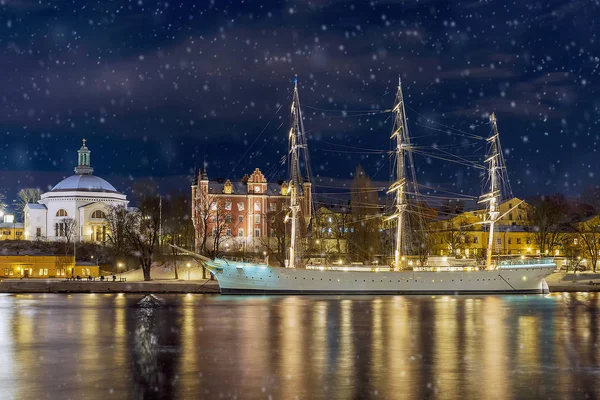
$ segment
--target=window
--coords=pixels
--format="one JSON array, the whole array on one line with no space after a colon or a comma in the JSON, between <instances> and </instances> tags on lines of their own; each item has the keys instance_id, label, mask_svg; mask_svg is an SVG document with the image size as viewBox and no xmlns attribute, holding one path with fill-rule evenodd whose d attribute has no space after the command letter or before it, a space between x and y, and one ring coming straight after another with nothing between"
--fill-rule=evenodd
<instances>
[{"instance_id":1,"label":"window","mask_svg":"<svg viewBox=\"0 0 600 400\"><path fill-rule=\"evenodd\" d=\"M473 243L477 244L478 242L478 237L474 237L473 239Z\"/></svg>"},{"instance_id":2,"label":"window","mask_svg":"<svg viewBox=\"0 0 600 400\"><path fill-rule=\"evenodd\" d=\"M260 229L256 228L254 230L254 236L256 237L260 237Z\"/></svg>"},{"instance_id":3,"label":"window","mask_svg":"<svg viewBox=\"0 0 600 400\"><path fill-rule=\"evenodd\" d=\"M511 213L508 214L508 219L511 220L513 220L513 214Z\"/></svg>"},{"instance_id":4,"label":"window","mask_svg":"<svg viewBox=\"0 0 600 400\"><path fill-rule=\"evenodd\" d=\"M260 224L260 215L256 215L254 216L255 224Z\"/></svg>"},{"instance_id":5,"label":"window","mask_svg":"<svg viewBox=\"0 0 600 400\"><path fill-rule=\"evenodd\" d=\"M239 228L238 231L238 237L243 237L244 235L244 230L243 228Z\"/></svg>"},{"instance_id":6,"label":"window","mask_svg":"<svg viewBox=\"0 0 600 400\"><path fill-rule=\"evenodd\" d=\"M238 211L243 211L245 208L245 206L243 202L238 202L237 205Z\"/></svg>"},{"instance_id":7,"label":"window","mask_svg":"<svg viewBox=\"0 0 600 400\"><path fill-rule=\"evenodd\" d=\"M104 212L100 210L97 210L92 213L91 218L95 218L104 219L106 218L106 216Z\"/></svg>"},{"instance_id":8,"label":"window","mask_svg":"<svg viewBox=\"0 0 600 400\"><path fill-rule=\"evenodd\" d=\"M559 251L557 248L555 251L555 256L559 256Z\"/></svg>"},{"instance_id":9,"label":"window","mask_svg":"<svg viewBox=\"0 0 600 400\"><path fill-rule=\"evenodd\" d=\"M531 241L528 237L526 240L526 244L531 244Z\"/></svg>"},{"instance_id":10,"label":"window","mask_svg":"<svg viewBox=\"0 0 600 400\"><path fill-rule=\"evenodd\" d=\"M510 238L507 239L508 241L509 246L511 243L512 245L512 239Z\"/></svg>"},{"instance_id":11,"label":"window","mask_svg":"<svg viewBox=\"0 0 600 400\"><path fill-rule=\"evenodd\" d=\"M573 239L573 244L576 245L578 245L578 239L576 238Z\"/></svg>"},{"instance_id":12,"label":"window","mask_svg":"<svg viewBox=\"0 0 600 400\"><path fill-rule=\"evenodd\" d=\"M270 234L271 237L275 237L276 236L275 234L275 230L273 229L271 229Z\"/></svg>"},{"instance_id":13,"label":"window","mask_svg":"<svg viewBox=\"0 0 600 400\"><path fill-rule=\"evenodd\" d=\"M217 209L217 203L215 200L213 203L212 201L210 208L212 211L216 211Z\"/></svg>"},{"instance_id":14,"label":"window","mask_svg":"<svg viewBox=\"0 0 600 400\"><path fill-rule=\"evenodd\" d=\"M41 227L37 227L36 230L36 237L41 237Z\"/></svg>"},{"instance_id":15,"label":"window","mask_svg":"<svg viewBox=\"0 0 600 400\"><path fill-rule=\"evenodd\" d=\"M61 209L59 209L56 214L57 217L66 217L68 215L66 211L67 210Z\"/></svg>"},{"instance_id":16,"label":"window","mask_svg":"<svg viewBox=\"0 0 600 400\"><path fill-rule=\"evenodd\" d=\"M4 271L4 275L7 276L9 275L9 268L5 268Z\"/></svg>"},{"instance_id":17,"label":"window","mask_svg":"<svg viewBox=\"0 0 600 400\"><path fill-rule=\"evenodd\" d=\"M521 244L521 238L517 238L517 244Z\"/></svg>"},{"instance_id":18,"label":"window","mask_svg":"<svg viewBox=\"0 0 600 400\"><path fill-rule=\"evenodd\" d=\"M271 212L275 212L276 210L276 203L270 203L269 205L269 209Z\"/></svg>"},{"instance_id":19,"label":"window","mask_svg":"<svg viewBox=\"0 0 600 400\"><path fill-rule=\"evenodd\" d=\"M230 201L226 201L225 204L225 210L230 211L232 208L232 202Z\"/></svg>"},{"instance_id":20,"label":"window","mask_svg":"<svg viewBox=\"0 0 600 400\"><path fill-rule=\"evenodd\" d=\"M227 237L231 236L231 229L227 229L226 232L226 236L229 236Z\"/></svg>"},{"instance_id":21,"label":"window","mask_svg":"<svg viewBox=\"0 0 600 400\"><path fill-rule=\"evenodd\" d=\"M16 232L16 236L21 236L22 234L22 232L18 231Z\"/></svg>"},{"instance_id":22,"label":"window","mask_svg":"<svg viewBox=\"0 0 600 400\"><path fill-rule=\"evenodd\" d=\"M238 216L238 221L239 223L243 223L243 216Z\"/></svg>"},{"instance_id":23,"label":"window","mask_svg":"<svg viewBox=\"0 0 600 400\"><path fill-rule=\"evenodd\" d=\"M226 223L231 223L231 217L228 213L228 215L226 215L225 220Z\"/></svg>"},{"instance_id":24,"label":"window","mask_svg":"<svg viewBox=\"0 0 600 400\"><path fill-rule=\"evenodd\" d=\"M254 211L260 211L261 209L260 203L259 202L255 202L254 205Z\"/></svg>"},{"instance_id":25,"label":"window","mask_svg":"<svg viewBox=\"0 0 600 400\"><path fill-rule=\"evenodd\" d=\"M48 274L48 269L46 268L44 269L40 268L39 271L39 276L47 276Z\"/></svg>"}]
</instances>

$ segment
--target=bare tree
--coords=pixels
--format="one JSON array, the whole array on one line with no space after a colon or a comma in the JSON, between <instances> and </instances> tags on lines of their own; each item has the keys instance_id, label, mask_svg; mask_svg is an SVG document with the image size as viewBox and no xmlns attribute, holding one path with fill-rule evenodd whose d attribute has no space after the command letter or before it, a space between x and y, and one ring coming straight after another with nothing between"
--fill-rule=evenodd
<instances>
[{"instance_id":1,"label":"bare tree","mask_svg":"<svg viewBox=\"0 0 600 400\"><path fill-rule=\"evenodd\" d=\"M377 192L373 187L371 180L360 165L356 169L351 190L351 210L352 214L351 231L348 236L350 240L351 253L355 254L358 260L363 261L371 261L375 255L380 254L380 236L379 231L381 220L381 208L379 204Z\"/></svg>"},{"instance_id":2,"label":"bare tree","mask_svg":"<svg viewBox=\"0 0 600 400\"><path fill-rule=\"evenodd\" d=\"M0 211L4 211L6 207L6 202L5 204L6 196L4 192L5 191L0 190Z\"/></svg>"},{"instance_id":3,"label":"bare tree","mask_svg":"<svg viewBox=\"0 0 600 400\"><path fill-rule=\"evenodd\" d=\"M541 196L532 200L527 210L527 218L531 229L531 233L540 249L540 254L544 255L556 248L564 241L566 234L562 226L566 219L569 209L568 204L563 194L555 194L550 196Z\"/></svg>"},{"instance_id":4,"label":"bare tree","mask_svg":"<svg viewBox=\"0 0 600 400\"><path fill-rule=\"evenodd\" d=\"M66 246L67 250L74 241L76 237L78 225L75 219L68 217L62 219L61 223L63 224L63 236Z\"/></svg>"},{"instance_id":5,"label":"bare tree","mask_svg":"<svg viewBox=\"0 0 600 400\"><path fill-rule=\"evenodd\" d=\"M578 236L584 251L585 256L589 258L593 271L596 272L598 259L600 250L600 222L598 217L593 217L593 218L575 225Z\"/></svg>"},{"instance_id":6,"label":"bare tree","mask_svg":"<svg viewBox=\"0 0 600 400\"><path fill-rule=\"evenodd\" d=\"M41 198L41 190L34 188L26 188L22 189L18 192L16 200L14 200L15 212L19 218L23 218L24 214L24 209L27 204L33 203L37 203Z\"/></svg>"},{"instance_id":7,"label":"bare tree","mask_svg":"<svg viewBox=\"0 0 600 400\"><path fill-rule=\"evenodd\" d=\"M265 216L267 223L267 235L260 238L260 242L264 247L270 259L274 259L278 262L280 267L285 267L285 261L287 257L287 253L288 239L291 235L289 224L285 223L285 210L281 211L274 211L268 212Z\"/></svg>"},{"instance_id":8,"label":"bare tree","mask_svg":"<svg viewBox=\"0 0 600 400\"><path fill-rule=\"evenodd\" d=\"M202 194L198 203L194 209L198 217L194 219L199 222L197 228L200 238L200 244L196 243L197 247L196 251L203 254L207 254L207 242L211 232L211 221L212 205L216 203L217 200L215 196L210 194L206 193Z\"/></svg>"},{"instance_id":9,"label":"bare tree","mask_svg":"<svg viewBox=\"0 0 600 400\"><path fill-rule=\"evenodd\" d=\"M453 219L444 229L440 231L440 236L443 244L447 245L451 255L456 257L459 253L468 247L471 240L472 232L472 228L464 218L459 218L457 219Z\"/></svg>"},{"instance_id":10,"label":"bare tree","mask_svg":"<svg viewBox=\"0 0 600 400\"><path fill-rule=\"evenodd\" d=\"M163 201L163 241L165 240L172 245L185 248L191 248L193 241L193 227L189 212L187 197L181 195L177 196L169 197ZM170 245L174 268L174 275L175 279L179 279L177 265L178 250L174 247Z\"/></svg>"},{"instance_id":11,"label":"bare tree","mask_svg":"<svg viewBox=\"0 0 600 400\"><path fill-rule=\"evenodd\" d=\"M126 258L130 254L131 248L126 233L126 226L130 221L129 214L130 212L125 205L109 205L106 214L106 220L108 227L107 238L110 245L110 252L112 253L114 261L117 263L122 259Z\"/></svg>"},{"instance_id":12,"label":"bare tree","mask_svg":"<svg viewBox=\"0 0 600 400\"><path fill-rule=\"evenodd\" d=\"M155 196L150 196L143 198L140 202L139 209L128 211L126 215L125 234L133 252L139 260L143 273L145 282L151 280L151 268L154 253L158 244L160 224L160 213L159 198Z\"/></svg>"},{"instance_id":13,"label":"bare tree","mask_svg":"<svg viewBox=\"0 0 600 400\"><path fill-rule=\"evenodd\" d=\"M576 238L564 236L562 241L563 251L565 255L566 263L566 272L568 273L570 268L574 272L579 269L583 259L584 250L579 238L575 237Z\"/></svg>"},{"instance_id":14,"label":"bare tree","mask_svg":"<svg viewBox=\"0 0 600 400\"><path fill-rule=\"evenodd\" d=\"M210 206L210 217L211 237L211 247L207 250L207 254L212 258L218 257L222 252L221 247L226 241L230 239L230 233L228 236L228 231L231 232L231 221L229 217L230 211L226 210L223 201L218 201L218 199L214 198Z\"/></svg>"}]
</instances>

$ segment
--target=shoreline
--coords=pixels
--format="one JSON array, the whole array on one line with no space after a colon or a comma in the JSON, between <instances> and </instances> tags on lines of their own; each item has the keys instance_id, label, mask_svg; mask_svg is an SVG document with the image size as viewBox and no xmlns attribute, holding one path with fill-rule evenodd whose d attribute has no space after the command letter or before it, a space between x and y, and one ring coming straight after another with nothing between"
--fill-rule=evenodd
<instances>
[{"instance_id":1,"label":"shoreline","mask_svg":"<svg viewBox=\"0 0 600 400\"><path fill-rule=\"evenodd\" d=\"M24 294L27 293L160 293L165 294L169 293L178 294L198 293L199 294L219 294L220 290L217 281L204 280L196 281L141 281L125 282L89 281L85 280L79 281L53 280L3 280L0 284L0 293Z\"/></svg>"},{"instance_id":2,"label":"shoreline","mask_svg":"<svg viewBox=\"0 0 600 400\"><path fill-rule=\"evenodd\" d=\"M139 293L184 294L192 293L203 294L220 294L220 289L217 281L206 280L190 281L171 281L167 280L119 282L47 280L32 280L13 279L0 281L0 293L16 294L37 293ZM600 292L600 285L580 282L549 282L550 293L563 292Z\"/></svg>"}]
</instances>

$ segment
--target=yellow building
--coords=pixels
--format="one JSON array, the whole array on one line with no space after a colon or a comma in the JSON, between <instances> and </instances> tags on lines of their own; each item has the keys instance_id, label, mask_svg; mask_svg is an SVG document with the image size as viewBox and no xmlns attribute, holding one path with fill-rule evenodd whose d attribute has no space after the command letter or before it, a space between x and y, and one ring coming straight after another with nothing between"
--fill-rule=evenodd
<instances>
[{"instance_id":1,"label":"yellow building","mask_svg":"<svg viewBox=\"0 0 600 400\"><path fill-rule=\"evenodd\" d=\"M0 222L0 240L24 240L24 227L23 223L5 222Z\"/></svg>"},{"instance_id":2,"label":"yellow building","mask_svg":"<svg viewBox=\"0 0 600 400\"><path fill-rule=\"evenodd\" d=\"M0 255L0 277L5 278L67 278L80 275L83 279L89 276L96 277L99 275L99 267L94 265L86 265L89 263L82 263L78 262L73 271L74 264L72 256L48 255L12 254L14 255Z\"/></svg>"},{"instance_id":3,"label":"yellow building","mask_svg":"<svg viewBox=\"0 0 600 400\"><path fill-rule=\"evenodd\" d=\"M484 256L489 236L488 225L483 223L485 215L485 210L476 210L462 213L443 220L437 220L430 224L433 240L433 255L465 257L471 257L475 258ZM528 204L517 198L513 198L499 205L499 218L496 223L493 254L502 255L539 255L539 247L535 243L535 238L527 224L527 212ZM557 256L562 255L559 250L554 250L552 255Z\"/></svg>"}]
</instances>

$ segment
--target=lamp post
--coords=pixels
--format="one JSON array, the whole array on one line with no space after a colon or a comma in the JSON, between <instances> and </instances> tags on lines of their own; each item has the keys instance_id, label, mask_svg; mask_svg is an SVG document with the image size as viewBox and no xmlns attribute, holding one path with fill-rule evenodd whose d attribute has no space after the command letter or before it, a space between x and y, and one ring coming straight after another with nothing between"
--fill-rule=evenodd
<instances>
[{"instance_id":1,"label":"lamp post","mask_svg":"<svg viewBox=\"0 0 600 400\"><path fill-rule=\"evenodd\" d=\"M122 271L123 263L119 262L118 264L118 268L120 272L120 279L122 279Z\"/></svg>"},{"instance_id":2,"label":"lamp post","mask_svg":"<svg viewBox=\"0 0 600 400\"><path fill-rule=\"evenodd\" d=\"M191 265L189 262L186 264L188 271L188 282L190 279L190 269Z\"/></svg>"}]
</instances>

